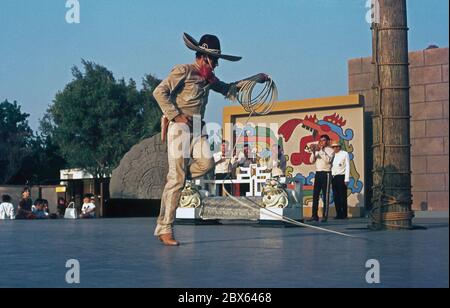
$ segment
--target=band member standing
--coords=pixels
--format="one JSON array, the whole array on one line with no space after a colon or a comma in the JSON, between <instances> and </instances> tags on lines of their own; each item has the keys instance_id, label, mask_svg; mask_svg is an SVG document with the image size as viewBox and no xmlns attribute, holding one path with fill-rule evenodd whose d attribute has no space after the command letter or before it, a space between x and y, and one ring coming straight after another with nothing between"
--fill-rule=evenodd
<instances>
[{"instance_id":1,"label":"band member standing","mask_svg":"<svg viewBox=\"0 0 450 308\"><path fill-rule=\"evenodd\" d=\"M173 238L173 224L188 172L192 178L201 177L215 167L207 137L191 127L197 127L197 121L193 123L193 118L203 118L207 103L210 90L218 92L231 99L243 84L239 82L228 84L221 81L214 75L214 70L218 65L219 58L231 61L239 61L241 57L231 56L222 54L219 39L213 35L204 35L199 42L187 34L183 36L184 42L189 49L196 51L196 58L194 64L180 65L176 66L169 75L155 90L153 94L165 117L169 122L167 129L167 139L169 171L167 177L167 182L162 196L160 213L157 223L155 234L164 245L171 246L176 246L180 244ZM260 74L253 78L262 83L267 81L269 77L265 74Z\"/></svg>"},{"instance_id":2,"label":"band member standing","mask_svg":"<svg viewBox=\"0 0 450 308\"><path fill-rule=\"evenodd\" d=\"M282 172L282 176L285 176L287 169L287 162L284 150L282 146L278 144L277 149L278 149L277 154L277 166Z\"/></svg>"},{"instance_id":3,"label":"band member standing","mask_svg":"<svg viewBox=\"0 0 450 308\"><path fill-rule=\"evenodd\" d=\"M276 155L273 160L272 163L272 169L271 174L272 172L272 177L277 178L284 177L286 176L287 166L287 162L284 150L282 146L280 145L276 145Z\"/></svg>"},{"instance_id":4,"label":"band member standing","mask_svg":"<svg viewBox=\"0 0 450 308\"><path fill-rule=\"evenodd\" d=\"M250 156L249 144L244 144L244 146L243 151L241 151L236 155L233 157L232 162L232 169L236 171L234 173L239 174L241 169L239 168L246 168L250 167L250 165L255 163L255 162ZM246 196L247 192L251 191L250 190L250 184L246 183L242 183L240 184L239 185L239 196Z\"/></svg>"},{"instance_id":5,"label":"band member standing","mask_svg":"<svg viewBox=\"0 0 450 308\"><path fill-rule=\"evenodd\" d=\"M215 180L231 180L231 160L227 154L227 145L224 139L221 146L221 152L215 154L215 158L217 156L216 162L215 173ZM224 196L223 188L225 188L228 193L232 194L231 184L226 184L222 185L217 185L217 189L216 194L218 196Z\"/></svg>"},{"instance_id":6,"label":"band member standing","mask_svg":"<svg viewBox=\"0 0 450 308\"><path fill-rule=\"evenodd\" d=\"M332 147L334 151L334 156L332 170L332 177L333 175L332 183L333 193L336 210L337 214L336 219L347 219L348 215L347 192L347 188L349 183L350 177L350 161L349 154L345 151L341 150L341 144L338 142L333 142Z\"/></svg>"},{"instance_id":7,"label":"band member standing","mask_svg":"<svg viewBox=\"0 0 450 308\"><path fill-rule=\"evenodd\" d=\"M313 194L313 203L312 216L309 222L315 221L319 221L318 211L320 195L322 192L323 198L323 215L322 222L327 222L330 202L330 193L332 176L331 173L332 165L334 154L333 149L329 146L330 140L329 135L322 135L318 145L311 145L309 149L313 152L310 158L310 163L315 163L316 171Z\"/></svg>"}]
</instances>

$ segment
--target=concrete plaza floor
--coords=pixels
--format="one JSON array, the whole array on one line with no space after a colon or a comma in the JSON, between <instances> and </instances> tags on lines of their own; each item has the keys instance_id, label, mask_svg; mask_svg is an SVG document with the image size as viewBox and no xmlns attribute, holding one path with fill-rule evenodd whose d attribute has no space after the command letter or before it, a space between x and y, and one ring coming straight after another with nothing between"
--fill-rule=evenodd
<instances>
[{"instance_id":1,"label":"concrete plaza floor","mask_svg":"<svg viewBox=\"0 0 450 308\"><path fill-rule=\"evenodd\" d=\"M77 259L80 263L80 287L178 287L182 288L249 287L288 287L449 287L449 219L416 219L415 224L428 228L424 230L389 232L372 232L365 229L367 221L362 219L345 222L330 221L329 228L359 236L365 239L352 239L303 228L275 228L236 224L197 226L176 226L176 236L183 244L179 248L164 247L152 237L155 219L149 218L134 219L106 219L79 221L0 221L0 287L74 287L65 282L67 259ZM380 264L381 285L366 284L366 262L370 259L377 259Z\"/></svg>"}]
</instances>

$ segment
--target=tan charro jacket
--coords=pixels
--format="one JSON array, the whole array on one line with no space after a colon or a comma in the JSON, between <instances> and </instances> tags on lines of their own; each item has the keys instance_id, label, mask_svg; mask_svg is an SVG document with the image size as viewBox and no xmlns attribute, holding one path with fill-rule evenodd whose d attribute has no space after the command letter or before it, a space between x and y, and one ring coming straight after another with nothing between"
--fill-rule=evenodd
<instances>
[{"instance_id":1,"label":"tan charro jacket","mask_svg":"<svg viewBox=\"0 0 450 308\"><path fill-rule=\"evenodd\" d=\"M230 84L219 81L212 86L204 80L199 73L200 67L195 63L193 64L179 65L175 66L167 78L154 90L153 94L161 109L165 116L171 121L180 114L185 114L190 116L199 115L203 118L208 100L209 91L212 90L222 94L226 97L231 98L236 89L242 81Z\"/></svg>"}]
</instances>

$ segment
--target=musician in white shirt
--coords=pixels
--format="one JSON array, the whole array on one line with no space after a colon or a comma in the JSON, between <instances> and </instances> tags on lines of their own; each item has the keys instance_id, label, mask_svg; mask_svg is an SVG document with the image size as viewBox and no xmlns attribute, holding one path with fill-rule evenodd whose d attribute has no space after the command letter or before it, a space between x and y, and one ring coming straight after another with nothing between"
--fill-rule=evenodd
<instances>
[{"instance_id":1,"label":"musician in white shirt","mask_svg":"<svg viewBox=\"0 0 450 308\"><path fill-rule=\"evenodd\" d=\"M216 163L215 172L215 180L232 180L231 172L232 166L231 158L229 158L227 151L227 143L223 139L221 147L221 152L214 154L214 159ZM223 188L225 187L226 190L230 195L232 192L231 184L226 184L222 185L217 185L216 192L216 196L224 196Z\"/></svg>"},{"instance_id":2,"label":"musician in white shirt","mask_svg":"<svg viewBox=\"0 0 450 308\"><path fill-rule=\"evenodd\" d=\"M249 144L244 144L244 146L243 151L238 152L238 154L233 157L231 161L232 171L232 173L236 173L236 175L240 173L241 169L239 168L243 167L246 168L250 167L251 164L255 163L254 158L253 160L254 156L250 157L251 152L250 154ZM246 183L242 183L240 184L239 185L239 195L242 196L246 196L246 193L250 191L250 184Z\"/></svg>"},{"instance_id":3,"label":"musician in white shirt","mask_svg":"<svg viewBox=\"0 0 450 308\"><path fill-rule=\"evenodd\" d=\"M328 217L330 201L330 196L332 177L332 163L334 155L333 149L329 146L330 142L330 137L327 135L322 135L319 140L319 144L309 144L308 150L311 152L310 163L315 164L316 170L313 192L313 202L312 217L307 222L315 222L320 220L318 214L320 194L322 193L323 197L323 215L322 222L328 222Z\"/></svg>"},{"instance_id":4,"label":"musician in white shirt","mask_svg":"<svg viewBox=\"0 0 450 308\"><path fill-rule=\"evenodd\" d=\"M341 150L342 146L339 142L333 142L332 147L334 151L334 156L332 168L332 185L334 200L335 205L337 214L336 219L347 219L348 215L348 211L347 196L348 186L350 179L350 159L349 154L345 151Z\"/></svg>"}]
</instances>

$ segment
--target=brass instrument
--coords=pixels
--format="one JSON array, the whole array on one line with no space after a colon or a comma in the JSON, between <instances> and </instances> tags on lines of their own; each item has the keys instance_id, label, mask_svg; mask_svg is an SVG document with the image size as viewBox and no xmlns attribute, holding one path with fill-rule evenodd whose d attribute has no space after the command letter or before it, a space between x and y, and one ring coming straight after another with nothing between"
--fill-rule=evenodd
<instances>
[{"instance_id":1,"label":"brass instrument","mask_svg":"<svg viewBox=\"0 0 450 308\"><path fill-rule=\"evenodd\" d=\"M305 151L309 153L311 153L315 152L320 151L320 147L318 142L313 142L315 143L311 143L306 146Z\"/></svg>"}]
</instances>

